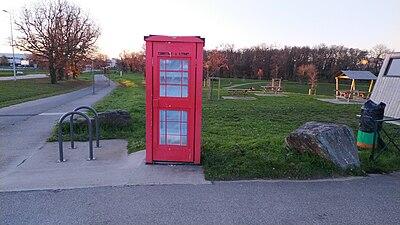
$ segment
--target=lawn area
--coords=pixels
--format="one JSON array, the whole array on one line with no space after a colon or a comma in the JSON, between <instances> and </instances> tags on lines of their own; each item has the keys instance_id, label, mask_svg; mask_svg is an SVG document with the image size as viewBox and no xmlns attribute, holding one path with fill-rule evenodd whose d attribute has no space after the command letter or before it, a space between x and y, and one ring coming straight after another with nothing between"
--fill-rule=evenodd
<instances>
[{"instance_id":1,"label":"lawn area","mask_svg":"<svg viewBox=\"0 0 400 225\"><path fill-rule=\"evenodd\" d=\"M47 78L43 78L41 79L32 79L4 81L0 81L0 107L3 107L23 102L41 98L64 93L80 89L90 85L90 81L76 80L62 81L56 84L50 84L50 80Z\"/></svg>"},{"instance_id":2,"label":"lawn area","mask_svg":"<svg viewBox=\"0 0 400 225\"><path fill-rule=\"evenodd\" d=\"M246 80L242 79L224 78L221 81L221 88L228 88L233 85L235 89L240 89L253 88L256 90L263 90L262 86L266 86L268 81L264 80L252 80L248 79ZM286 92L308 94L308 90L309 86L305 83L301 83L289 81L282 81L283 91ZM318 83L317 88L317 95L320 95L333 97L335 94L335 83ZM368 91L369 83L367 82L358 81L356 86L358 90L364 91ZM351 84L350 80L341 80L339 88L342 90L349 89ZM217 81L214 81L214 88L217 89ZM243 85L236 86L241 83Z\"/></svg>"},{"instance_id":3,"label":"lawn area","mask_svg":"<svg viewBox=\"0 0 400 225\"><path fill-rule=\"evenodd\" d=\"M381 156L377 163L369 163L367 158L370 152L360 152L362 166L360 170L350 171L342 171L338 169L331 163L314 156L297 154L285 148L284 139L286 135L307 121L333 122L347 124L356 132L358 125L356 116L360 111L360 105L334 105L316 100L315 97L302 94L307 92L307 86L294 87L294 83L287 83L287 87L293 86L287 97L258 97L255 101L232 100L223 100L203 101L202 163L205 170L206 178L212 180L248 179L261 178L279 178L300 179L355 175L361 175L372 172L388 172L400 169L400 153L392 149ZM130 88L119 87L109 96L95 106L98 111L103 111L113 109L124 109L129 111L133 118L133 125L122 129L115 129L108 127L103 127L101 132L102 138L125 138L129 141L128 150L132 152L145 149L145 99L143 81L143 76L139 74L129 74L122 77L132 81L136 84ZM260 82L237 79L234 83ZM229 86L234 82L223 80L224 86ZM227 95L226 89L222 89L222 94ZM79 137L84 140L83 132Z\"/></svg>"}]
</instances>

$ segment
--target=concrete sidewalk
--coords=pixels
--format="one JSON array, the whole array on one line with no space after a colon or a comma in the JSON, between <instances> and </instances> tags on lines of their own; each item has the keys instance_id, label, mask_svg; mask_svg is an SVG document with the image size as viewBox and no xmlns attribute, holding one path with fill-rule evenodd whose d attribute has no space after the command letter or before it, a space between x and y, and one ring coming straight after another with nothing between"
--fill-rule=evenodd
<instances>
[{"instance_id":1,"label":"concrete sidewalk","mask_svg":"<svg viewBox=\"0 0 400 225\"><path fill-rule=\"evenodd\" d=\"M145 165L145 150L127 155L127 142L123 140L106 140L101 142L101 148L94 148L94 154L95 160L87 161L89 153L88 142L76 142L77 149L68 149L69 143L64 142L64 156L67 161L61 163L57 162L59 157L58 152L58 143L46 143L41 149L37 151L5 176L0 177L0 191L44 190L49 189L66 189L105 186L144 185L169 184L208 184L211 182L206 181L201 166L187 165Z\"/></svg>"},{"instance_id":2,"label":"concrete sidewalk","mask_svg":"<svg viewBox=\"0 0 400 225\"><path fill-rule=\"evenodd\" d=\"M16 78L17 80L32 79L42 78L46 78L49 76L46 74L29 74L27 75L17 75ZM0 81L14 80L15 79L14 76L9 76L5 77L0 77Z\"/></svg>"}]
</instances>

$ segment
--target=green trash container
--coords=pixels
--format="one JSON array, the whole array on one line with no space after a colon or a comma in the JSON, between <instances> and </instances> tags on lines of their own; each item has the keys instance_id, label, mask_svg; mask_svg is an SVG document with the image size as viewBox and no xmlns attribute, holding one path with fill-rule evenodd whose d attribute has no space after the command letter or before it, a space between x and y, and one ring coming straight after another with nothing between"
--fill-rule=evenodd
<instances>
[{"instance_id":1,"label":"green trash container","mask_svg":"<svg viewBox=\"0 0 400 225\"><path fill-rule=\"evenodd\" d=\"M360 130L359 129L357 136L357 145L359 148L366 149L371 149L373 148L374 140L374 133L376 132L364 132ZM378 135L375 136L375 141L376 141L378 137L377 137Z\"/></svg>"}]
</instances>

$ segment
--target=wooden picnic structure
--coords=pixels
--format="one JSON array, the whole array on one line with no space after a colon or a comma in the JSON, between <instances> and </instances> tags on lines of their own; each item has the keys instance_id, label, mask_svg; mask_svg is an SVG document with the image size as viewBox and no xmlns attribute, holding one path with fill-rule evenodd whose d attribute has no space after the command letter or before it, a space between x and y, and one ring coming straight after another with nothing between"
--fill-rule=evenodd
<instances>
[{"instance_id":1,"label":"wooden picnic structure","mask_svg":"<svg viewBox=\"0 0 400 225\"><path fill-rule=\"evenodd\" d=\"M266 86L260 86L262 87L264 92L267 93L271 93L271 92L276 94L280 92L282 92L282 78L272 78L271 82L268 82Z\"/></svg>"},{"instance_id":2,"label":"wooden picnic structure","mask_svg":"<svg viewBox=\"0 0 400 225\"><path fill-rule=\"evenodd\" d=\"M336 80L336 87L335 91L336 99L345 99L349 101L353 99L367 99L369 98L373 88L374 82L377 78L376 76L369 71L358 71L346 70L342 70L337 74L335 78ZM359 80L369 81L369 84L368 91L365 91L357 90L356 81L360 81ZM351 80L351 84L349 88L349 89L340 90L340 80Z\"/></svg>"},{"instance_id":3,"label":"wooden picnic structure","mask_svg":"<svg viewBox=\"0 0 400 225\"><path fill-rule=\"evenodd\" d=\"M269 82L268 82L266 86L261 86L261 89L262 87L264 93L269 94L267 93L272 93L277 94L283 91L282 84L282 78L274 78ZM238 95L238 96L242 95L246 95L251 93L255 93L259 92L253 87L249 87L251 88L234 89L232 88L228 89L228 93L232 95Z\"/></svg>"},{"instance_id":4,"label":"wooden picnic structure","mask_svg":"<svg viewBox=\"0 0 400 225\"><path fill-rule=\"evenodd\" d=\"M253 92L256 92L254 88L252 86L251 88L235 89L229 89L227 90L230 95L238 96L242 95L246 95Z\"/></svg>"}]
</instances>

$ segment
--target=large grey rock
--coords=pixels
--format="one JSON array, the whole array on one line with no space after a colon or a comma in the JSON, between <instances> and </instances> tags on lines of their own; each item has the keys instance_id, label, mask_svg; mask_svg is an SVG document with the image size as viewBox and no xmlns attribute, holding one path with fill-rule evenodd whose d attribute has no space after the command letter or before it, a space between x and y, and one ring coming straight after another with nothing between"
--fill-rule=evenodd
<instances>
[{"instance_id":1,"label":"large grey rock","mask_svg":"<svg viewBox=\"0 0 400 225\"><path fill-rule=\"evenodd\" d=\"M112 111L99 112L98 115L99 124L102 126L121 127L129 126L132 122L132 120L131 116L129 112L125 110L110 110ZM80 116L74 116L74 123L78 126L86 126L86 122L84 118ZM65 124L69 123L69 119L64 120ZM91 115L91 121L94 125L94 119Z\"/></svg>"},{"instance_id":2,"label":"large grey rock","mask_svg":"<svg viewBox=\"0 0 400 225\"><path fill-rule=\"evenodd\" d=\"M114 111L110 111L102 112L98 113L98 117L100 124L106 125L109 126L113 126L122 127L130 125L132 123L132 119L130 114L128 111L124 110L112 110Z\"/></svg>"},{"instance_id":3,"label":"large grey rock","mask_svg":"<svg viewBox=\"0 0 400 225\"><path fill-rule=\"evenodd\" d=\"M360 161L358 155L358 150L356 146L355 139L352 129L345 125L329 123L308 122L291 133L287 136L285 141L287 146L292 149L301 153L310 152L331 161L336 165L343 169L360 166Z\"/></svg>"}]
</instances>

